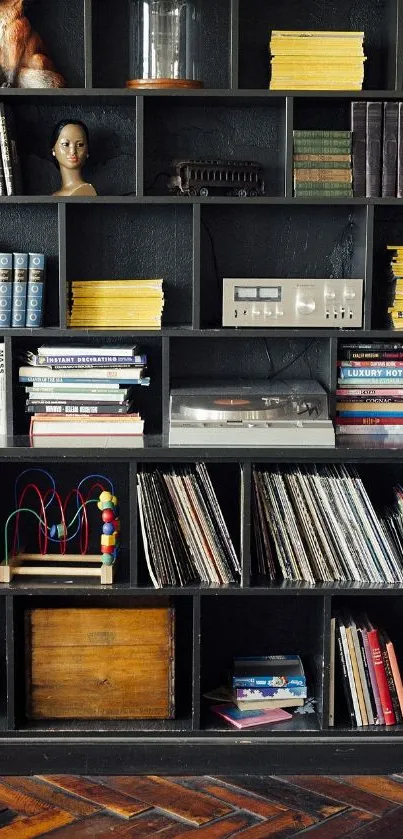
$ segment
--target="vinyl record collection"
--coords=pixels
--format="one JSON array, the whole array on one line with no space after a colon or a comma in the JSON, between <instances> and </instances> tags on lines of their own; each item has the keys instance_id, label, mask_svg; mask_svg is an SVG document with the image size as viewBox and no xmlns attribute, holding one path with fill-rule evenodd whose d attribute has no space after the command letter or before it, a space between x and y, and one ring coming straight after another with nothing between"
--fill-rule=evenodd
<instances>
[{"instance_id":1,"label":"vinyl record collection","mask_svg":"<svg viewBox=\"0 0 403 839\"><path fill-rule=\"evenodd\" d=\"M179 586L201 583L229 584L240 580L240 564L225 522L206 466L201 462L194 466L172 467L140 471L137 477L138 506L145 556L151 580L156 588L169 585Z\"/></svg>"},{"instance_id":2,"label":"vinyl record collection","mask_svg":"<svg viewBox=\"0 0 403 839\"><path fill-rule=\"evenodd\" d=\"M353 466L336 465L314 466L275 467L270 471L253 470L254 503L253 508L258 574L273 580L279 577L286 580L313 583L321 581L350 581L390 583L403 581L403 508L401 487L395 488L395 506L381 517L377 515L361 479Z\"/></svg>"},{"instance_id":3,"label":"vinyl record collection","mask_svg":"<svg viewBox=\"0 0 403 839\"><path fill-rule=\"evenodd\" d=\"M331 620L331 638L336 650L335 661L340 662L341 678L351 726L358 727L373 725L394 725L403 722L403 685L394 645L385 631L374 626L365 614L356 619L350 614L338 614ZM330 673L331 691L333 695L335 684L339 683L333 668ZM334 724L331 717L330 724Z\"/></svg>"},{"instance_id":4,"label":"vinyl record collection","mask_svg":"<svg viewBox=\"0 0 403 839\"><path fill-rule=\"evenodd\" d=\"M351 138L351 131L303 130L294 130L293 135L294 196L299 197L352 197Z\"/></svg>"},{"instance_id":5,"label":"vinyl record collection","mask_svg":"<svg viewBox=\"0 0 403 839\"><path fill-rule=\"evenodd\" d=\"M26 401L26 411L31 417L30 436L45 435L137 435L143 433L144 422L135 409L135 385L149 385L150 380L145 374L147 359L145 355L137 353L137 346L99 347L56 346L40 346L36 353L29 351L24 354L25 364L19 368L19 382L25 385Z\"/></svg>"},{"instance_id":6,"label":"vinyl record collection","mask_svg":"<svg viewBox=\"0 0 403 839\"><path fill-rule=\"evenodd\" d=\"M364 58L363 45L364 33L351 31L344 32L330 31L289 31L279 30L272 32L270 43L271 65L271 76L270 89L285 90L361 90L364 76Z\"/></svg>"},{"instance_id":7,"label":"vinyl record collection","mask_svg":"<svg viewBox=\"0 0 403 839\"><path fill-rule=\"evenodd\" d=\"M162 287L163 279L115 279L113 280L83 280L71 281L71 303L68 326L73 327L86 327L119 329L132 328L154 330L161 330L161 321L164 302L164 297Z\"/></svg>"},{"instance_id":8,"label":"vinyl record collection","mask_svg":"<svg viewBox=\"0 0 403 839\"><path fill-rule=\"evenodd\" d=\"M353 134L353 192L355 197L403 197L403 102L366 101L351 102L351 127Z\"/></svg>"},{"instance_id":9,"label":"vinyl record collection","mask_svg":"<svg viewBox=\"0 0 403 839\"><path fill-rule=\"evenodd\" d=\"M341 343L339 351L337 396L336 409L336 434L352 435L403 435L403 342L399 344L390 344L385 341L371 344L353 344Z\"/></svg>"}]
</instances>

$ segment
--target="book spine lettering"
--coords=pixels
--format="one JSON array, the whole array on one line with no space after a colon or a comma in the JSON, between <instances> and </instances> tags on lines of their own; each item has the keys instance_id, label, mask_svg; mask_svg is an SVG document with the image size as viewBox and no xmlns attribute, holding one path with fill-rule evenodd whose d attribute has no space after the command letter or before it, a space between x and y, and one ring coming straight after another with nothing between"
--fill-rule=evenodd
<instances>
[{"instance_id":1,"label":"book spine lettering","mask_svg":"<svg viewBox=\"0 0 403 839\"><path fill-rule=\"evenodd\" d=\"M378 724L383 725L385 721L381 701L372 657L367 635L367 630L362 628L362 635L368 669L370 677L373 695L376 707L376 716Z\"/></svg>"},{"instance_id":2,"label":"book spine lettering","mask_svg":"<svg viewBox=\"0 0 403 839\"><path fill-rule=\"evenodd\" d=\"M27 280L28 270L28 254L20 253L13 253L13 289L12 308L11 327L25 327L26 321Z\"/></svg>"},{"instance_id":3,"label":"book spine lettering","mask_svg":"<svg viewBox=\"0 0 403 839\"><path fill-rule=\"evenodd\" d=\"M397 197L402 199L403 195L403 103L401 100L398 104L398 149L397 172Z\"/></svg>"},{"instance_id":4,"label":"book spine lettering","mask_svg":"<svg viewBox=\"0 0 403 839\"><path fill-rule=\"evenodd\" d=\"M0 327L10 327L11 325L12 299L13 287L13 258L11 253L0 253Z\"/></svg>"},{"instance_id":5,"label":"book spine lettering","mask_svg":"<svg viewBox=\"0 0 403 839\"><path fill-rule=\"evenodd\" d=\"M28 268L27 300L26 323L26 327L38 328L43 325L44 289L45 259L44 254L36 253L29 253Z\"/></svg>"},{"instance_id":6,"label":"book spine lettering","mask_svg":"<svg viewBox=\"0 0 403 839\"><path fill-rule=\"evenodd\" d=\"M400 708L400 706L395 684L387 651L385 639L381 630L378 634L383 663L392 703L393 710L397 724L401 723L403 719Z\"/></svg>"},{"instance_id":7,"label":"book spine lettering","mask_svg":"<svg viewBox=\"0 0 403 839\"><path fill-rule=\"evenodd\" d=\"M367 636L373 663L383 712L386 725L394 725L396 721L388 684L377 630L373 629L367 632Z\"/></svg>"},{"instance_id":8,"label":"book spine lettering","mask_svg":"<svg viewBox=\"0 0 403 839\"><path fill-rule=\"evenodd\" d=\"M395 197L397 194L397 158L398 136L398 102L384 102L384 109L383 153L382 170L382 197Z\"/></svg>"},{"instance_id":9,"label":"book spine lettering","mask_svg":"<svg viewBox=\"0 0 403 839\"><path fill-rule=\"evenodd\" d=\"M386 641L386 648L397 693L400 709L401 714L403 715L403 685L401 677L400 671L395 652L393 643L390 641Z\"/></svg>"},{"instance_id":10,"label":"book spine lettering","mask_svg":"<svg viewBox=\"0 0 403 839\"><path fill-rule=\"evenodd\" d=\"M87 404L83 405L71 404L64 405L50 402L35 402L30 400L26 406L27 413L71 414L84 414L88 415L103 414L109 415L114 414L128 414L127 406L120 404L111 404L103 405Z\"/></svg>"},{"instance_id":11,"label":"book spine lettering","mask_svg":"<svg viewBox=\"0 0 403 839\"><path fill-rule=\"evenodd\" d=\"M381 193L381 147L382 125L382 102L375 102L367 102L366 129L366 196L371 197L379 197Z\"/></svg>"},{"instance_id":12,"label":"book spine lettering","mask_svg":"<svg viewBox=\"0 0 403 839\"><path fill-rule=\"evenodd\" d=\"M12 163L11 148L7 128L6 115L4 103L0 103L0 148L5 181L6 187L7 195L11 195L15 194L15 187Z\"/></svg>"},{"instance_id":13,"label":"book spine lettering","mask_svg":"<svg viewBox=\"0 0 403 839\"><path fill-rule=\"evenodd\" d=\"M0 435L6 435L7 431L6 406L6 399L5 376L6 376L5 369L5 348L4 343L0 343Z\"/></svg>"}]
</instances>

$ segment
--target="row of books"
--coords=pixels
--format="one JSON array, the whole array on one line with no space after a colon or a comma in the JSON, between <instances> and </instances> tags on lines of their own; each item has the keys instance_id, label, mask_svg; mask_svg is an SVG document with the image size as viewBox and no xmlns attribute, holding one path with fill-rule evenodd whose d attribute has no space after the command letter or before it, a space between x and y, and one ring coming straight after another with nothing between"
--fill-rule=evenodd
<instances>
[{"instance_id":1,"label":"row of books","mask_svg":"<svg viewBox=\"0 0 403 839\"><path fill-rule=\"evenodd\" d=\"M21 170L17 147L15 125L12 110L6 103L0 101L0 196L15 195L21 195L23 191L22 186Z\"/></svg>"},{"instance_id":2,"label":"row of books","mask_svg":"<svg viewBox=\"0 0 403 839\"><path fill-rule=\"evenodd\" d=\"M388 278L389 292L388 321L387 326L398 330L403 330L403 245L388 245L387 250L390 256L390 263L388 267Z\"/></svg>"},{"instance_id":3,"label":"row of books","mask_svg":"<svg viewBox=\"0 0 403 839\"><path fill-rule=\"evenodd\" d=\"M403 197L403 102L355 101L351 103L351 127L353 134L352 158L353 162L353 192L355 197Z\"/></svg>"},{"instance_id":4,"label":"row of books","mask_svg":"<svg viewBox=\"0 0 403 839\"><path fill-rule=\"evenodd\" d=\"M161 328L161 322L164 300L162 279L115 279L113 280L88 280L72 281L71 286L71 294L69 320L69 327L80 327L122 329L130 328L156 330Z\"/></svg>"},{"instance_id":5,"label":"row of books","mask_svg":"<svg viewBox=\"0 0 403 839\"><path fill-rule=\"evenodd\" d=\"M45 271L45 255L41 253L0 253L0 327L27 327L36 328L41 327L43 323Z\"/></svg>"},{"instance_id":6,"label":"row of books","mask_svg":"<svg viewBox=\"0 0 403 839\"><path fill-rule=\"evenodd\" d=\"M152 470L143 469L137 476L138 506L145 556L151 580L156 588L169 585L178 586L201 583L226 584L238 581L240 576L240 563L236 553L206 466L202 462L193 466L171 467Z\"/></svg>"},{"instance_id":7,"label":"row of books","mask_svg":"<svg viewBox=\"0 0 403 839\"><path fill-rule=\"evenodd\" d=\"M213 705L210 710L224 719L232 725L240 729L290 720L292 716L285 708L299 708L303 706L307 697L307 682L302 662L298 655L267 655L265 656L239 656L234 658L230 685L222 687L205 694L206 699L220 700L226 704Z\"/></svg>"},{"instance_id":8,"label":"row of books","mask_svg":"<svg viewBox=\"0 0 403 839\"><path fill-rule=\"evenodd\" d=\"M360 343L353 344L341 343L339 348L338 375L338 382L336 394L336 431L338 435L366 435L370 434L385 435L401 435L403 431L403 343L374 342L370 344Z\"/></svg>"},{"instance_id":9,"label":"row of books","mask_svg":"<svg viewBox=\"0 0 403 839\"><path fill-rule=\"evenodd\" d=\"M271 471L253 470L254 505L253 510L258 566L258 572L271 580L282 579L312 583L326 581L390 583L403 581L402 544L402 507L400 497L400 487L396 487L392 495L395 499L394 508L378 515L355 467L342 465L274 467Z\"/></svg>"},{"instance_id":10,"label":"row of books","mask_svg":"<svg viewBox=\"0 0 403 839\"><path fill-rule=\"evenodd\" d=\"M292 31L278 30L271 33L269 49L271 56L271 74L270 89L317 90L362 90L365 58L363 48L364 33L355 31L340 32L334 31Z\"/></svg>"},{"instance_id":11,"label":"row of books","mask_svg":"<svg viewBox=\"0 0 403 839\"><path fill-rule=\"evenodd\" d=\"M351 131L303 130L294 130L293 135L293 165L294 193L296 197L311 197L328 196L348 197L352 196L351 142Z\"/></svg>"},{"instance_id":12,"label":"row of books","mask_svg":"<svg viewBox=\"0 0 403 839\"><path fill-rule=\"evenodd\" d=\"M40 346L35 354L28 350L23 357L25 364L19 367L19 382L25 386L25 408L31 419L30 436L45 435L138 435L143 433L144 422L135 408L135 385L149 385L150 379L145 375L147 359L144 354L139 354L137 346L103 346L87 347L57 346Z\"/></svg>"},{"instance_id":13,"label":"row of books","mask_svg":"<svg viewBox=\"0 0 403 839\"><path fill-rule=\"evenodd\" d=\"M338 658L341 671L341 679L351 724L355 727L374 725L394 725L403 722L403 686L395 649L386 632L373 625L365 614L355 619L350 615L337 614L331 621L331 697L329 723L334 725L334 688L338 680L335 671L335 663Z\"/></svg>"}]
</instances>

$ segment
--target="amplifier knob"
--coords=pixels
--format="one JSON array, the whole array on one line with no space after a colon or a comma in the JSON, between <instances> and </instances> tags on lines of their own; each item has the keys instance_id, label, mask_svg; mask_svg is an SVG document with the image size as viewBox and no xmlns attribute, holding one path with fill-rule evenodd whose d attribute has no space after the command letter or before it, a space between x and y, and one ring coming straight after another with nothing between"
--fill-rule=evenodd
<instances>
[{"instance_id":1,"label":"amplifier knob","mask_svg":"<svg viewBox=\"0 0 403 839\"><path fill-rule=\"evenodd\" d=\"M326 291L325 294L325 298L330 299L335 299L336 295L334 291Z\"/></svg>"},{"instance_id":2,"label":"amplifier knob","mask_svg":"<svg viewBox=\"0 0 403 839\"><path fill-rule=\"evenodd\" d=\"M344 291L344 295L345 299L350 300L355 299L356 295L357 294L353 291L349 289L347 289Z\"/></svg>"},{"instance_id":3,"label":"amplifier knob","mask_svg":"<svg viewBox=\"0 0 403 839\"><path fill-rule=\"evenodd\" d=\"M297 313L305 315L310 314L315 311L316 306L315 301L311 298L306 299L301 299L297 300L296 307Z\"/></svg>"}]
</instances>

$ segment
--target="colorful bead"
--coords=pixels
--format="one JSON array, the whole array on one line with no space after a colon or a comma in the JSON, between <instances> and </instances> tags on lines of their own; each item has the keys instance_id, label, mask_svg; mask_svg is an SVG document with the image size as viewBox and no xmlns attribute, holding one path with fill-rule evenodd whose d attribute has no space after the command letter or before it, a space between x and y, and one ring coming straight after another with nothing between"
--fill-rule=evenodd
<instances>
[{"instance_id":1,"label":"colorful bead","mask_svg":"<svg viewBox=\"0 0 403 839\"><path fill-rule=\"evenodd\" d=\"M114 560L114 559L113 555L109 553L105 553L102 557L102 563L109 566L113 564Z\"/></svg>"},{"instance_id":2,"label":"colorful bead","mask_svg":"<svg viewBox=\"0 0 403 839\"><path fill-rule=\"evenodd\" d=\"M101 546L104 545L109 545L107 546L115 545L116 541L116 537L113 533L113 535L102 535L101 538Z\"/></svg>"},{"instance_id":3,"label":"colorful bead","mask_svg":"<svg viewBox=\"0 0 403 839\"><path fill-rule=\"evenodd\" d=\"M113 547L111 546L105 545L101 545L100 548L100 552L103 554L109 553L112 551Z\"/></svg>"},{"instance_id":4,"label":"colorful bead","mask_svg":"<svg viewBox=\"0 0 403 839\"><path fill-rule=\"evenodd\" d=\"M117 496L113 495L110 500L111 500L114 505L117 506L118 502Z\"/></svg>"},{"instance_id":5,"label":"colorful bead","mask_svg":"<svg viewBox=\"0 0 403 839\"><path fill-rule=\"evenodd\" d=\"M111 493L107 491L103 491L100 495L99 498L100 502L107 502L112 500L112 495Z\"/></svg>"},{"instance_id":6,"label":"colorful bead","mask_svg":"<svg viewBox=\"0 0 403 839\"><path fill-rule=\"evenodd\" d=\"M110 522L114 521L114 512L110 509L106 509L102 511L102 518L103 522Z\"/></svg>"},{"instance_id":7,"label":"colorful bead","mask_svg":"<svg viewBox=\"0 0 403 839\"><path fill-rule=\"evenodd\" d=\"M119 532L120 530L120 521L119 519L115 519L111 522L114 528L115 532Z\"/></svg>"},{"instance_id":8,"label":"colorful bead","mask_svg":"<svg viewBox=\"0 0 403 839\"><path fill-rule=\"evenodd\" d=\"M116 531L112 522L109 523L107 523L103 524L102 530L103 534L107 535L111 535Z\"/></svg>"},{"instance_id":9,"label":"colorful bead","mask_svg":"<svg viewBox=\"0 0 403 839\"><path fill-rule=\"evenodd\" d=\"M104 502L100 502L101 506L100 507L101 510L110 509L115 513L115 508L112 502L111 501L108 501Z\"/></svg>"}]
</instances>

